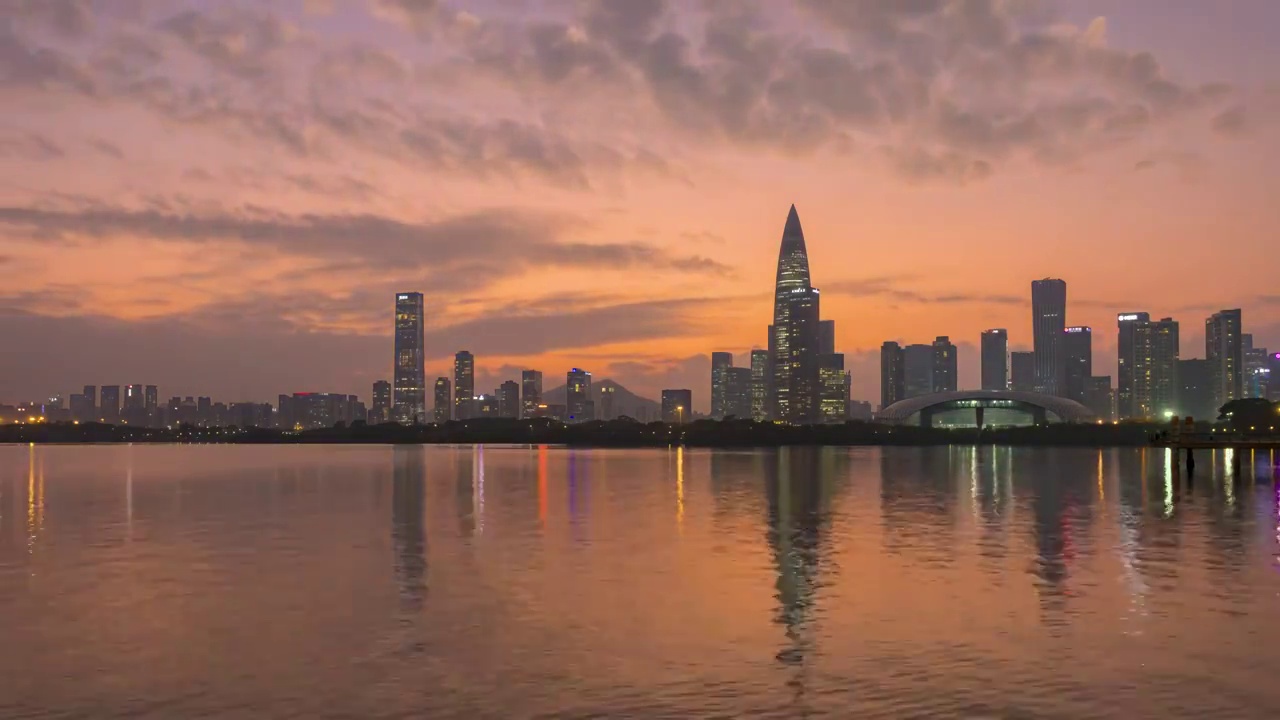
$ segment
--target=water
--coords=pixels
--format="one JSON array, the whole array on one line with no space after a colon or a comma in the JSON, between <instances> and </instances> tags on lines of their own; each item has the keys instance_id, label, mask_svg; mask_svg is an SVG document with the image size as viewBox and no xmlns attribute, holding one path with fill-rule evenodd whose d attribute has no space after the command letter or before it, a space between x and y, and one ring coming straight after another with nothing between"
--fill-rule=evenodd
<instances>
[{"instance_id":1,"label":"water","mask_svg":"<svg viewBox=\"0 0 1280 720\"><path fill-rule=\"evenodd\" d=\"M759 452L570 450L487 447L0 446L0 718L595 718L827 717L846 718L1272 718L1280 714L1280 561L1276 459L1270 455L1201 456L1192 484L1156 450L967 449L797 449Z\"/></svg>"}]
</instances>

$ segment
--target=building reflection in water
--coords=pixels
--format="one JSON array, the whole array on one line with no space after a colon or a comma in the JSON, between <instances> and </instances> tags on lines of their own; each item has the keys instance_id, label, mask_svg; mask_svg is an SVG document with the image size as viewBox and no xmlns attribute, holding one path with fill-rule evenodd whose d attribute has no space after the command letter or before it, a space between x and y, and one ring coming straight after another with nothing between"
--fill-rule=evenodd
<instances>
[{"instance_id":1,"label":"building reflection in water","mask_svg":"<svg viewBox=\"0 0 1280 720\"><path fill-rule=\"evenodd\" d=\"M676 465L676 516L678 529L682 532L683 530L685 494L684 479L684 450L683 446L677 446L675 457Z\"/></svg>"},{"instance_id":2,"label":"building reflection in water","mask_svg":"<svg viewBox=\"0 0 1280 720\"><path fill-rule=\"evenodd\" d=\"M777 574L775 598L778 604L774 622L783 627L786 641L776 657L779 663L797 670L789 682L795 691L797 703L803 700L808 657L816 633L812 627L816 591L820 584L821 557L823 534L827 526L830 503L832 463L825 461L825 455L843 452L835 449L784 448L777 450L764 464L768 519L767 539L773 556Z\"/></svg>"},{"instance_id":3,"label":"building reflection in water","mask_svg":"<svg viewBox=\"0 0 1280 720\"><path fill-rule=\"evenodd\" d=\"M968 465L953 456L959 449L944 447L922 447L918 448L881 448L880 457L881 522L884 528L883 540L886 551L893 553L908 552L918 553L917 561L930 565L950 565L956 557L956 529L959 479L963 477L967 492L970 483Z\"/></svg>"},{"instance_id":4,"label":"building reflection in water","mask_svg":"<svg viewBox=\"0 0 1280 720\"><path fill-rule=\"evenodd\" d=\"M421 446L397 446L393 449L392 518L393 570L402 609L409 613L421 610L426 594L427 582L426 537L424 524L425 506L425 448Z\"/></svg>"},{"instance_id":5,"label":"building reflection in water","mask_svg":"<svg viewBox=\"0 0 1280 720\"><path fill-rule=\"evenodd\" d=\"M584 527L587 520L588 473L589 459L574 450L569 450L567 461L567 483L568 507L570 518L571 538L576 541L581 541L585 539Z\"/></svg>"},{"instance_id":6,"label":"building reflection in water","mask_svg":"<svg viewBox=\"0 0 1280 720\"><path fill-rule=\"evenodd\" d=\"M539 445L537 451L537 468L538 512L540 527L545 530L547 518L547 509L548 503L547 494L548 490L547 463L547 445Z\"/></svg>"},{"instance_id":7,"label":"building reflection in water","mask_svg":"<svg viewBox=\"0 0 1280 720\"><path fill-rule=\"evenodd\" d=\"M465 538L473 538L476 528L476 488L475 484L476 464L476 456L475 452L467 453L460 449L451 449L450 455L455 464L455 502L460 534Z\"/></svg>"}]
</instances>

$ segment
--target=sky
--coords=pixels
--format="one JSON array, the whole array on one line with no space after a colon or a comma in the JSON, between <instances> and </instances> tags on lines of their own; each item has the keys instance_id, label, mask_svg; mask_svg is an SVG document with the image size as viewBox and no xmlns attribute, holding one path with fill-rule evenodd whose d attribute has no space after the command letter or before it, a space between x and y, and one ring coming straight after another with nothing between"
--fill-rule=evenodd
<instances>
[{"instance_id":1,"label":"sky","mask_svg":"<svg viewBox=\"0 0 1280 720\"><path fill-rule=\"evenodd\" d=\"M711 351L765 347L778 247L789 205L799 209L823 317L834 320L857 398L877 401L881 342L927 342L946 334L960 346L960 386L978 387L978 339L983 328L1007 327L1013 349L1031 347L1030 281L1057 276L1068 282L1068 323L1093 326L1095 374L1115 372L1115 314L1135 310L1181 321L1182 357L1203 357L1203 319L1220 308L1239 307L1258 345L1280 347L1280 292L1274 285L1280 186L1280 4L1270 0L631 0L578 0L0 0L0 401L73 393L83 384L158 384L162 395L211 395L220 401L265 400L295 390L368 394L371 382L391 376L393 295L403 290L426 293L428 378L448 373L455 350L475 352L480 390L536 367L555 385L576 365L653 398L665 387L691 387L697 409L707 409Z\"/></svg>"}]
</instances>

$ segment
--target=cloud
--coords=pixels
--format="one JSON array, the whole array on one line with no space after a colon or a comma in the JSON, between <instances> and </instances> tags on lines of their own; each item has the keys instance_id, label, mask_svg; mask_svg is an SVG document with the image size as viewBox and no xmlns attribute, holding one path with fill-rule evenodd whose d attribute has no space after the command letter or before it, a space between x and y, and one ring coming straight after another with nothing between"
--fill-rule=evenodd
<instances>
[{"instance_id":1,"label":"cloud","mask_svg":"<svg viewBox=\"0 0 1280 720\"><path fill-rule=\"evenodd\" d=\"M124 154L119 146L107 140L100 138L92 138L88 144L92 149L105 156L117 160L124 159Z\"/></svg>"},{"instance_id":2,"label":"cloud","mask_svg":"<svg viewBox=\"0 0 1280 720\"><path fill-rule=\"evenodd\" d=\"M427 223L413 223L372 215L287 215L271 212L235 214L179 215L161 211L95 207L82 209L60 210L28 207L0 207L0 225L38 239L78 237L96 239L130 236L185 243L237 242L301 256L357 259L384 269L432 268L435 272L447 272L479 263L491 265L489 272L494 277L534 267L569 267L622 270L642 269L723 275L732 272L727 265L699 256L678 256L648 245L624 242L589 243L564 240L562 235L583 225L581 220L566 215L506 209L480 211Z\"/></svg>"},{"instance_id":3,"label":"cloud","mask_svg":"<svg viewBox=\"0 0 1280 720\"><path fill-rule=\"evenodd\" d=\"M64 157L66 153L62 147L49 138L37 133L19 132L0 134L0 158L7 158L32 161L45 161Z\"/></svg>"},{"instance_id":4,"label":"cloud","mask_svg":"<svg viewBox=\"0 0 1280 720\"><path fill-rule=\"evenodd\" d=\"M1248 129L1247 117L1243 106L1235 106L1214 116L1212 123L1213 130L1218 134L1229 137L1237 137L1243 135Z\"/></svg>"},{"instance_id":5,"label":"cloud","mask_svg":"<svg viewBox=\"0 0 1280 720\"><path fill-rule=\"evenodd\" d=\"M1020 305L1028 302L1026 297L1005 294L972 293L956 293L928 294L900 287L901 283L912 281L913 276L881 276L824 283L821 289L825 294L837 294L860 298L879 297L899 301L915 303Z\"/></svg>"}]
</instances>

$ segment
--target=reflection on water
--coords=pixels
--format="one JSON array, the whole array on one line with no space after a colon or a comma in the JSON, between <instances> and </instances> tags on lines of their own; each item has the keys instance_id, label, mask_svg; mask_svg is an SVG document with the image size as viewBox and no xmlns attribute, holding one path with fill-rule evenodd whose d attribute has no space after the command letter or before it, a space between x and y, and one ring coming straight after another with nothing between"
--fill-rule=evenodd
<instances>
[{"instance_id":1,"label":"reflection on water","mask_svg":"<svg viewBox=\"0 0 1280 720\"><path fill-rule=\"evenodd\" d=\"M1280 588L1280 466L1274 453L1203 454L1192 469L1165 450L961 448L593 451L540 447L14 447L0 451L0 717L162 718L207 716L494 717L1272 717L1280 708L1270 669L1280 658L1280 625L1272 621Z\"/></svg>"}]
</instances>

